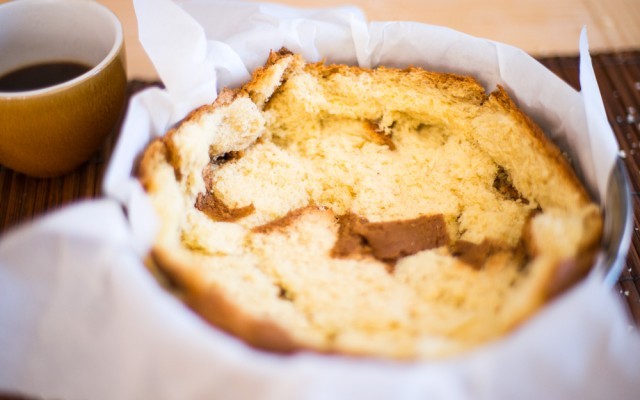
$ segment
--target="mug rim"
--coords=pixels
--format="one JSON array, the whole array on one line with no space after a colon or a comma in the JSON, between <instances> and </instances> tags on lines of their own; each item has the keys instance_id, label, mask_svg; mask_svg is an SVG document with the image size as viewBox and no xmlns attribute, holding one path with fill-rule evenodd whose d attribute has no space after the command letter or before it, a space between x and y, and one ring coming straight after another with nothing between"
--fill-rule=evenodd
<instances>
[{"instance_id":1,"label":"mug rim","mask_svg":"<svg viewBox=\"0 0 640 400\"><path fill-rule=\"evenodd\" d=\"M23 91L11 92L0 91L0 100L4 99L9 100L9 99L30 98L59 92L88 80L102 71L114 60L121 51L124 43L124 35L122 25L113 11L104 5L94 1L78 0L25 0L15 1L16 0L0 5L0 9L4 7L11 7L18 4L27 5L30 3L39 4L47 3L76 4L92 8L108 18L113 25L115 32L114 42L108 53L103 57L99 63L84 73L72 79L53 85L41 88Z\"/></svg>"}]
</instances>

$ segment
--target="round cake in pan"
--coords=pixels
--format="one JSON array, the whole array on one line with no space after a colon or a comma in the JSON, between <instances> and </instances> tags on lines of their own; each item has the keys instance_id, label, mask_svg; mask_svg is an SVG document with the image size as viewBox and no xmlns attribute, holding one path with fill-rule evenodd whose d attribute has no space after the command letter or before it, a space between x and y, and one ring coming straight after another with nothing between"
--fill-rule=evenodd
<instances>
[{"instance_id":1,"label":"round cake in pan","mask_svg":"<svg viewBox=\"0 0 640 400\"><path fill-rule=\"evenodd\" d=\"M599 248L602 226L600 208L593 203L561 152L545 136L541 129L522 113L501 86L489 95L472 77L430 72L421 69L365 68L308 62L284 49L273 54L242 88L222 91L215 103L195 110L165 136L149 144L139 164L138 175L157 212L161 224L150 258L190 307L214 325L258 348L282 352L301 350L406 359L431 358L452 355L503 336L587 272Z\"/></svg>"}]
</instances>

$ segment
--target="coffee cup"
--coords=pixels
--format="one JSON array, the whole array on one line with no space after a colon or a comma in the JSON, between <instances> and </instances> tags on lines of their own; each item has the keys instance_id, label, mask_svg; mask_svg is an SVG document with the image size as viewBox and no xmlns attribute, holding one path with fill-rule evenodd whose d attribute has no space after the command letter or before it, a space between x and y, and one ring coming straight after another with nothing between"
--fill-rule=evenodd
<instances>
[{"instance_id":1,"label":"coffee cup","mask_svg":"<svg viewBox=\"0 0 640 400\"><path fill-rule=\"evenodd\" d=\"M105 6L90 0L16 0L0 5L0 118L0 164L19 172L38 177L49 177L67 173L86 161L98 150L115 127L122 113L126 92L126 77L124 43L122 27L116 16Z\"/></svg>"}]
</instances>

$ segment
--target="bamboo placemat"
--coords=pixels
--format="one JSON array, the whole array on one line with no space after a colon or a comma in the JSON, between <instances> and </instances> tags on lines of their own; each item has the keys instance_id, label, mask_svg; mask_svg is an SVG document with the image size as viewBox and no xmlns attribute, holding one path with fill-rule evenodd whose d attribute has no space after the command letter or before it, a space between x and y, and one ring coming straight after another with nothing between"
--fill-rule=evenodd
<instances>
[{"instance_id":1,"label":"bamboo placemat","mask_svg":"<svg viewBox=\"0 0 640 400\"><path fill-rule=\"evenodd\" d=\"M631 246L624 270L618 282L618 291L629 306L629 310L636 323L640 325L640 234L639 230L640 200L638 193L640 178L640 51L616 52L593 55L594 66L609 119L622 149L626 155L625 161L632 183L634 211L634 229ZM80 199L92 198L100 195L102 180L111 152L117 139L117 129L105 142L104 147L87 162L75 171L64 176L50 179L34 179L0 166L0 239L7 229L44 213ZM547 57L539 60L548 68L577 89L579 88L578 73L578 56L574 57ZM150 85L149 82L133 81L128 84L128 97L139 90Z\"/></svg>"}]
</instances>

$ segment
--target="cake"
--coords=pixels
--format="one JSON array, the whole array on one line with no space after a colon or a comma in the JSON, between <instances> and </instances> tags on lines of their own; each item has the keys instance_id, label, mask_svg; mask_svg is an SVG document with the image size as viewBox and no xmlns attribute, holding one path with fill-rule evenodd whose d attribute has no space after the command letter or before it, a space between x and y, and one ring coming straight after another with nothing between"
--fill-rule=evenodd
<instances>
[{"instance_id":1,"label":"cake","mask_svg":"<svg viewBox=\"0 0 640 400\"><path fill-rule=\"evenodd\" d=\"M214 103L197 108L165 135L147 145L136 172L159 218L159 229L150 255L151 265L186 304L214 326L259 349L285 353L301 351L398 359L433 359L459 354L507 335L588 272L599 249L602 227L601 210L591 199L564 155L499 85L490 95L474 78L416 68L368 68L308 62L284 49L270 54L267 62L240 88L223 90Z\"/></svg>"}]
</instances>

